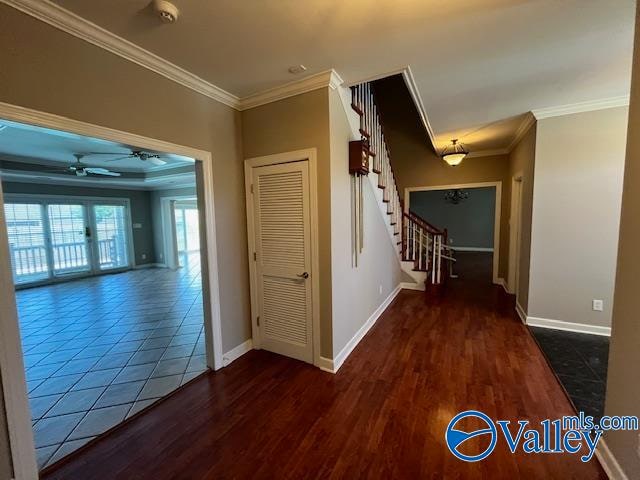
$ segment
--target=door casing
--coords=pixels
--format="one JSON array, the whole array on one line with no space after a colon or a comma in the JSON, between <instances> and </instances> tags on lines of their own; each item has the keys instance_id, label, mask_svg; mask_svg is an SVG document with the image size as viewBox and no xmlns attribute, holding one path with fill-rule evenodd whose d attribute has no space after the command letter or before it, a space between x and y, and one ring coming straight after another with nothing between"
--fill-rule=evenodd
<instances>
[{"instance_id":1,"label":"door casing","mask_svg":"<svg viewBox=\"0 0 640 480\"><path fill-rule=\"evenodd\" d=\"M311 230L311 256L312 274L310 278L312 293L312 330L313 364L320 368L322 364L320 353L319 273L319 239L317 185L317 152L315 148L306 149L252 158L245 160L245 183L248 243L248 257L250 276L251 310L252 317L251 322L253 346L257 349L261 348L260 330L257 323L258 302L257 271L253 253L256 251L255 238L254 212L251 187L253 179L252 168L308 160L309 174L310 214Z\"/></svg>"}]
</instances>

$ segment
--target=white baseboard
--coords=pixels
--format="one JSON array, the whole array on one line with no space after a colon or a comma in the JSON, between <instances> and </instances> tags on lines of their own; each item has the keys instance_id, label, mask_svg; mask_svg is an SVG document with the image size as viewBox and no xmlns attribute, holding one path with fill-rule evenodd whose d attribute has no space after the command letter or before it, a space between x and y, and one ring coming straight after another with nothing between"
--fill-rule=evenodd
<instances>
[{"instance_id":1,"label":"white baseboard","mask_svg":"<svg viewBox=\"0 0 640 480\"><path fill-rule=\"evenodd\" d=\"M515 309L523 324L527 324L527 316L523 308L516 299L516 305Z\"/></svg>"},{"instance_id":2,"label":"white baseboard","mask_svg":"<svg viewBox=\"0 0 640 480\"><path fill-rule=\"evenodd\" d=\"M425 289L424 284L408 282L403 282L401 283L400 284L400 288L403 289L420 291L424 291Z\"/></svg>"},{"instance_id":3,"label":"white baseboard","mask_svg":"<svg viewBox=\"0 0 640 480\"><path fill-rule=\"evenodd\" d=\"M401 285L398 285L391 293L373 313L359 330L355 334L333 360L322 357L320 359L321 364L318 368L332 373L336 373L351 353L362 339L374 325L378 319L395 298L402 289Z\"/></svg>"},{"instance_id":4,"label":"white baseboard","mask_svg":"<svg viewBox=\"0 0 640 480\"><path fill-rule=\"evenodd\" d=\"M493 252L495 248L477 247L462 247L449 245L449 247L455 251L470 252Z\"/></svg>"},{"instance_id":5,"label":"white baseboard","mask_svg":"<svg viewBox=\"0 0 640 480\"><path fill-rule=\"evenodd\" d=\"M320 370L331 373L335 373L334 368L334 364L333 360L325 357L320 356L320 363L317 365Z\"/></svg>"},{"instance_id":6,"label":"white baseboard","mask_svg":"<svg viewBox=\"0 0 640 480\"><path fill-rule=\"evenodd\" d=\"M526 322L527 325L537 327L552 329L582 333L604 336L611 336L611 327L606 327L575 323L562 321L528 316Z\"/></svg>"},{"instance_id":7,"label":"white baseboard","mask_svg":"<svg viewBox=\"0 0 640 480\"><path fill-rule=\"evenodd\" d=\"M235 347L229 351L223 354L223 366L227 366L240 357L246 353L253 349L253 344L252 339L250 339Z\"/></svg>"},{"instance_id":8,"label":"white baseboard","mask_svg":"<svg viewBox=\"0 0 640 480\"><path fill-rule=\"evenodd\" d=\"M155 268L167 268L166 264L162 263L149 263L145 264L136 265L132 268L136 269Z\"/></svg>"},{"instance_id":9,"label":"white baseboard","mask_svg":"<svg viewBox=\"0 0 640 480\"><path fill-rule=\"evenodd\" d=\"M504 290L507 294L511 294L511 293L508 288L506 281L503 278L499 277L496 283L501 286L502 286Z\"/></svg>"},{"instance_id":10,"label":"white baseboard","mask_svg":"<svg viewBox=\"0 0 640 480\"><path fill-rule=\"evenodd\" d=\"M610 480L628 480L628 478L608 447L604 438L601 438L596 449L595 454L602 467L605 471Z\"/></svg>"}]
</instances>

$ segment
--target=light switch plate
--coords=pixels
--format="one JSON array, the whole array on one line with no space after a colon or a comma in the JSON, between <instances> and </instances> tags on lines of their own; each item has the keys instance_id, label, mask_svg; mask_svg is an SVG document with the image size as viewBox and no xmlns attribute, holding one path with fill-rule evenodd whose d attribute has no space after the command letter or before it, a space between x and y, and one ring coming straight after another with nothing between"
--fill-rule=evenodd
<instances>
[{"instance_id":1,"label":"light switch plate","mask_svg":"<svg viewBox=\"0 0 640 480\"><path fill-rule=\"evenodd\" d=\"M593 299L592 302L592 307L593 311L603 311L603 300L597 299Z\"/></svg>"}]
</instances>

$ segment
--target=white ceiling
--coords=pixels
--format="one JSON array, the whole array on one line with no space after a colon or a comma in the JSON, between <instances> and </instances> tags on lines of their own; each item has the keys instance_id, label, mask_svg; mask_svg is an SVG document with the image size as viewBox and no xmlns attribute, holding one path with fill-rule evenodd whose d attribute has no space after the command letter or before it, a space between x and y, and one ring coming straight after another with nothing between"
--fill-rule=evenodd
<instances>
[{"instance_id":1,"label":"white ceiling","mask_svg":"<svg viewBox=\"0 0 640 480\"><path fill-rule=\"evenodd\" d=\"M472 130L484 147L503 148L509 144L515 132L513 128L494 128L483 136L480 127L520 115L530 110L627 95L629 90L635 4L633 0L388 0L373 2L369 0L254 0L174 0L182 13L176 25L163 25L151 14L148 0L54 0L58 4L238 96L242 97L300 78L287 72L291 65L305 64L307 75L334 68L349 84L410 65L438 143Z\"/></svg>"},{"instance_id":2,"label":"white ceiling","mask_svg":"<svg viewBox=\"0 0 640 480\"><path fill-rule=\"evenodd\" d=\"M136 158L118 159L140 148L132 146L66 132L13 122L0 120L0 159L5 167L1 169L3 180L28 181L64 180L68 183L85 183L126 186L133 188L151 188L172 187L186 183L194 185L193 159L173 154L145 150L145 152L160 154L166 165L158 166ZM106 168L112 171L122 173L122 177L75 177L64 172L64 168L76 161L74 154L88 154L92 152L114 153L114 155L88 155L82 158L82 163L88 166ZM6 165L19 165L22 169L6 168ZM60 168L60 173L55 172Z\"/></svg>"}]
</instances>

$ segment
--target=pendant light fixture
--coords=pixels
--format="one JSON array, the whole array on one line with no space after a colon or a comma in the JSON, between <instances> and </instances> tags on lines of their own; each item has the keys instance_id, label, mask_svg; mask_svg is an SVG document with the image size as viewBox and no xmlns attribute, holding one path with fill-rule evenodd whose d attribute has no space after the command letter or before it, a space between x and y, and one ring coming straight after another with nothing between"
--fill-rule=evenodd
<instances>
[{"instance_id":1,"label":"pendant light fixture","mask_svg":"<svg viewBox=\"0 0 640 480\"><path fill-rule=\"evenodd\" d=\"M464 148L462 144L458 143L458 139L452 139L451 144L444 149L442 153L442 157L445 162L451 166L455 166L459 165L469 152Z\"/></svg>"}]
</instances>

